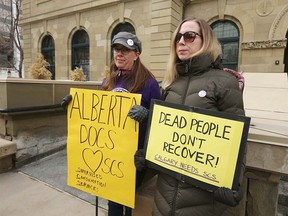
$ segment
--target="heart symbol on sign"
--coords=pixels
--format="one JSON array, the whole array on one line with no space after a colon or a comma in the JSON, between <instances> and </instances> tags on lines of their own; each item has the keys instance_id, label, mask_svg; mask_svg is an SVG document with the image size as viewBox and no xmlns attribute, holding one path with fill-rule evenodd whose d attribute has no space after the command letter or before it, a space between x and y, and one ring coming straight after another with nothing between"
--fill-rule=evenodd
<instances>
[{"instance_id":1,"label":"heart symbol on sign","mask_svg":"<svg viewBox=\"0 0 288 216\"><path fill-rule=\"evenodd\" d=\"M97 171L101 164L103 159L103 154L100 150L94 151L88 148L85 148L82 153L82 157L85 163L92 172L95 173Z\"/></svg>"}]
</instances>

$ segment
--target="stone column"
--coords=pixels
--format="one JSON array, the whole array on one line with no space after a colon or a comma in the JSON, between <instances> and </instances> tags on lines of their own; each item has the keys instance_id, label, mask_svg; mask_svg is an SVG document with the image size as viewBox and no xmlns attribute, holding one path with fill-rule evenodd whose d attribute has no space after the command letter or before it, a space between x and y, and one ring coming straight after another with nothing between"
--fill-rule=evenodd
<instances>
[{"instance_id":1,"label":"stone column","mask_svg":"<svg viewBox=\"0 0 288 216\"><path fill-rule=\"evenodd\" d=\"M248 177L247 206L247 216L255 216L264 215L275 216L277 212L278 195L278 191L280 179L281 176L276 174L260 171L249 169L246 172L246 176Z\"/></svg>"},{"instance_id":2,"label":"stone column","mask_svg":"<svg viewBox=\"0 0 288 216\"><path fill-rule=\"evenodd\" d=\"M158 78L162 78L166 70L169 57L170 48L171 42L171 38L172 34L182 19L183 9L183 2L180 0L165 0L167 1L152 0L151 3L152 12L151 27L156 30L151 34L151 57L150 68L154 75Z\"/></svg>"}]
</instances>

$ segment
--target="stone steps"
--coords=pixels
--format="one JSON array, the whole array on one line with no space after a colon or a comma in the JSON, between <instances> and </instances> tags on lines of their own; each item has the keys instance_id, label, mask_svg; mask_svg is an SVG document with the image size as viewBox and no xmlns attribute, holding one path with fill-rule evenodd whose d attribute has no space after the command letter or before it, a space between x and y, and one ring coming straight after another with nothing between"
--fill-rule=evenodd
<instances>
[{"instance_id":1,"label":"stone steps","mask_svg":"<svg viewBox=\"0 0 288 216\"><path fill-rule=\"evenodd\" d=\"M7 171L11 169L12 169L13 165L13 157L15 156L17 148L15 143L11 141L3 139L0 138L0 173L2 173Z\"/></svg>"}]
</instances>

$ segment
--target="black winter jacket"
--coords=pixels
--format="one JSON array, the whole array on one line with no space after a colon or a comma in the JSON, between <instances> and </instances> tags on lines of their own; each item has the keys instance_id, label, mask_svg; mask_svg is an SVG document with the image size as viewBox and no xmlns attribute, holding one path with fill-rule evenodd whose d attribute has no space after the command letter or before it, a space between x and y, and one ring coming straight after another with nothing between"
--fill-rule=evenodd
<instances>
[{"instance_id":1,"label":"black winter jacket","mask_svg":"<svg viewBox=\"0 0 288 216\"><path fill-rule=\"evenodd\" d=\"M165 91L164 96L166 101L168 102L218 111L244 115L243 101L241 92L236 77L228 73L221 70L221 64L219 60L213 62L209 55L201 55L185 61L179 62L176 66L178 77ZM212 193L182 182L170 176L159 172L154 202L153 215L158 216L221 216L227 207L227 206L218 202L214 198L214 194Z\"/></svg>"}]
</instances>

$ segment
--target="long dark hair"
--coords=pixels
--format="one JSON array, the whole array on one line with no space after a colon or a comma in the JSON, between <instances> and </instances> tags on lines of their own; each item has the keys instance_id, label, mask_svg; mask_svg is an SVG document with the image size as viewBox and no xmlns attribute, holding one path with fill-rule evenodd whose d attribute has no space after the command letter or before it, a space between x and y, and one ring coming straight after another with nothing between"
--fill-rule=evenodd
<instances>
[{"instance_id":1,"label":"long dark hair","mask_svg":"<svg viewBox=\"0 0 288 216\"><path fill-rule=\"evenodd\" d=\"M155 78L153 74L143 65L139 57L134 62L134 64L131 73L127 74L125 77L125 82L127 90L132 93L135 93L141 90L145 87L148 78ZM117 81L118 76L118 72L119 70L113 60L110 66L110 71L106 78L105 82L102 87L102 91L103 90L111 91L115 86Z\"/></svg>"}]
</instances>

